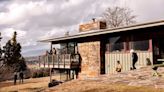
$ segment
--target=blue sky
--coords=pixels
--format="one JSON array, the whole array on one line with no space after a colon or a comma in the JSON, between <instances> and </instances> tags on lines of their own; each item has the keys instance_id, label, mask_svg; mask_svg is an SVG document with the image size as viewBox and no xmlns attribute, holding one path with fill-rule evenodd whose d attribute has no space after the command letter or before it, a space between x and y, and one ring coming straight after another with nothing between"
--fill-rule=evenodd
<instances>
[{"instance_id":1,"label":"blue sky","mask_svg":"<svg viewBox=\"0 0 164 92\"><path fill-rule=\"evenodd\" d=\"M66 31L68 31L72 34L76 34L78 31L78 25L84 22L90 21L93 17L96 18L100 18L107 8L108 7L117 6L124 7L128 7L132 10L134 15L138 15L136 19L138 23L153 21L160 20L164 19L164 0L0 0L0 31L2 34L3 38L1 42L2 46L6 43L6 41L10 39L14 31L17 31L18 35L17 41L21 43L22 47L22 53L24 56L28 56L39 55L44 54L45 50L50 48L50 44L46 43L42 43L36 42L39 40L53 37L63 36Z\"/></svg>"}]
</instances>

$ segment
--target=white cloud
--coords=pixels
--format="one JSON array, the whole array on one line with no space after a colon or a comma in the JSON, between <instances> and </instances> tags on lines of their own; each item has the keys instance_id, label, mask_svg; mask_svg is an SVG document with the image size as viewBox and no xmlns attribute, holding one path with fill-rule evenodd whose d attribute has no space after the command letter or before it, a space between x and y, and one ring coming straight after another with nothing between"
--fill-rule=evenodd
<instances>
[{"instance_id":1,"label":"white cloud","mask_svg":"<svg viewBox=\"0 0 164 92\"><path fill-rule=\"evenodd\" d=\"M0 21L1 26L3 24L14 24L25 21L27 19L31 17L38 16L39 16L46 13L50 13L53 11L51 11L53 7L52 5L48 5L45 1L38 2L34 2L30 1L29 2L21 4L20 4L16 2L13 3L8 5L6 8L8 9L8 12L2 12L0 13L0 17L1 23Z\"/></svg>"},{"instance_id":2,"label":"white cloud","mask_svg":"<svg viewBox=\"0 0 164 92\"><path fill-rule=\"evenodd\" d=\"M21 43L21 44L25 41L22 41L26 39L24 39L27 33L27 31L24 31L12 28L3 28L5 29L1 29L1 35L3 38L1 42L3 47L7 41L11 39L12 39L14 31L15 32L16 30L17 34L17 41Z\"/></svg>"},{"instance_id":3,"label":"white cloud","mask_svg":"<svg viewBox=\"0 0 164 92\"><path fill-rule=\"evenodd\" d=\"M17 33L18 40L19 39L25 38L23 37L25 36L27 32L26 31L18 30L11 28L6 28L1 31L1 32L4 37L12 38L14 32L16 31Z\"/></svg>"},{"instance_id":4,"label":"white cloud","mask_svg":"<svg viewBox=\"0 0 164 92\"><path fill-rule=\"evenodd\" d=\"M72 35L77 33L78 31L78 25L71 25L73 26L64 27L60 27L62 28L55 27L50 30L43 35L44 36L39 37L40 41L42 38L42 40L52 38L60 37L64 36L66 32L69 32L69 35Z\"/></svg>"},{"instance_id":5,"label":"white cloud","mask_svg":"<svg viewBox=\"0 0 164 92\"><path fill-rule=\"evenodd\" d=\"M47 48L49 49L49 46L38 43L37 42L38 40L53 37L64 36L65 31L70 31L70 34L74 34L78 32L78 24L81 23L88 21L95 17L101 17L102 13L106 10L107 7L116 6L129 7L134 11L133 13L138 16L137 19L140 22L148 21L152 21L162 19L164 19L164 11L163 13L164 5L164 0L84 0L31 0L8 0L4 2L0 2L0 29L2 33L2 37L3 37L2 41L3 45L8 39L10 39L14 31L18 31L18 40L21 44L23 47L23 51L27 56L28 51L30 55L32 50L36 50L40 51Z\"/></svg>"},{"instance_id":6,"label":"white cloud","mask_svg":"<svg viewBox=\"0 0 164 92\"><path fill-rule=\"evenodd\" d=\"M128 7L133 10L133 13L138 16L137 17L138 22L143 22L152 21L164 19L164 9L163 11L164 7L164 0L118 0L117 3L119 6Z\"/></svg>"},{"instance_id":7,"label":"white cloud","mask_svg":"<svg viewBox=\"0 0 164 92\"><path fill-rule=\"evenodd\" d=\"M68 0L67 2L63 2L63 4L61 6L62 10L64 8L68 8L74 6L76 6L82 3L83 2L85 1L83 0Z\"/></svg>"}]
</instances>

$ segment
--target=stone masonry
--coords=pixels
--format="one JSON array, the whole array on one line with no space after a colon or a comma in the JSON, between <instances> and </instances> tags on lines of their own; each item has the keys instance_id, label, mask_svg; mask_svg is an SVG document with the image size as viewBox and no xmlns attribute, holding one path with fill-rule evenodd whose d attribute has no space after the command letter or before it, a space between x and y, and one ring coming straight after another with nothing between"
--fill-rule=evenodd
<instances>
[{"instance_id":1,"label":"stone masonry","mask_svg":"<svg viewBox=\"0 0 164 92\"><path fill-rule=\"evenodd\" d=\"M79 78L82 79L97 77L99 74L100 76L100 42L98 41L94 41L96 42L88 42L82 43L78 43L78 49L81 56L82 61L81 62L81 72L79 74Z\"/></svg>"}]
</instances>

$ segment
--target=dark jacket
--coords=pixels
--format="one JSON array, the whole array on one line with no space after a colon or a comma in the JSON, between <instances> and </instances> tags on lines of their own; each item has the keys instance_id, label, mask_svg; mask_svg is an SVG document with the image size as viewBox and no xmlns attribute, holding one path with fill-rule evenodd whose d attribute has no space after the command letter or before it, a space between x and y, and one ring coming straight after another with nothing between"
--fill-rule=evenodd
<instances>
[{"instance_id":1,"label":"dark jacket","mask_svg":"<svg viewBox=\"0 0 164 92\"><path fill-rule=\"evenodd\" d=\"M133 52L132 54L132 58L133 62L134 62L138 61L138 57L137 53Z\"/></svg>"}]
</instances>

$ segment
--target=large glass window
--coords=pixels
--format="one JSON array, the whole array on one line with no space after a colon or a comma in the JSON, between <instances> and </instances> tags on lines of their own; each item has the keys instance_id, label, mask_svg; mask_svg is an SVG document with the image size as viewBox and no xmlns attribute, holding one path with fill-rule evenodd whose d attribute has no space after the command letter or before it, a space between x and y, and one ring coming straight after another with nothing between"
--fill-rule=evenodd
<instances>
[{"instance_id":1,"label":"large glass window","mask_svg":"<svg viewBox=\"0 0 164 92\"><path fill-rule=\"evenodd\" d=\"M106 45L106 52L116 52L125 51L123 50L127 51L131 49L137 50L140 51L148 51L149 49L149 38L145 36L139 35L133 35L131 36L119 36L108 38Z\"/></svg>"},{"instance_id":2,"label":"large glass window","mask_svg":"<svg viewBox=\"0 0 164 92\"><path fill-rule=\"evenodd\" d=\"M74 42L70 42L68 43L64 43L60 44L61 49L60 53L61 51L61 54L71 54L75 53L75 46L78 45Z\"/></svg>"},{"instance_id":3,"label":"large glass window","mask_svg":"<svg viewBox=\"0 0 164 92\"><path fill-rule=\"evenodd\" d=\"M77 45L73 42L69 42L71 43L68 43L68 54L74 54L75 52L75 45Z\"/></svg>"},{"instance_id":4,"label":"large glass window","mask_svg":"<svg viewBox=\"0 0 164 92\"><path fill-rule=\"evenodd\" d=\"M116 52L114 51L118 52L116 51L122 51L124 48L123 42L121 37L119 36L117 37L115 37L109 38L109 41L106 45L106 50L110 52Z\"/></svg>"},{"instance_id":5,"label":"large glass window","mask_svg":"<svg viewBox=\"0 0 164 92\"><path fill-rule=\"evenodd\" d=\"M66 54L67 52L67 44L65 43L61 43L60 46L60 54Z\"/></svg>"},{"instance_id":6,"label":"large glass window","mask_svg":"<svg viewBox=\"0 0 164 92\"><path fill-rule=\"evenodd\" d=\"M136 50L147 51L149 48L149 40L145 40L141 41L136 41L132 42L132 49Z\"/></svg>"}]
</instances>

